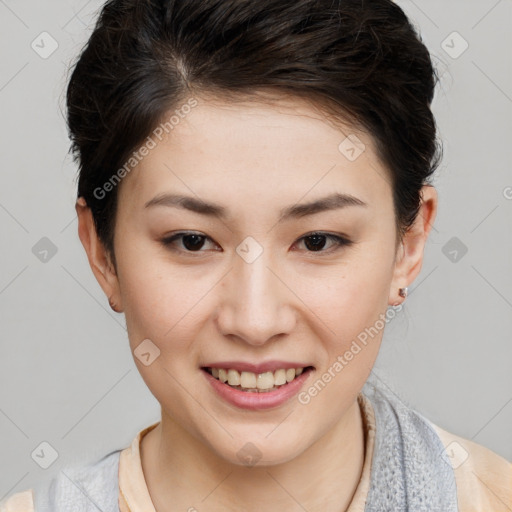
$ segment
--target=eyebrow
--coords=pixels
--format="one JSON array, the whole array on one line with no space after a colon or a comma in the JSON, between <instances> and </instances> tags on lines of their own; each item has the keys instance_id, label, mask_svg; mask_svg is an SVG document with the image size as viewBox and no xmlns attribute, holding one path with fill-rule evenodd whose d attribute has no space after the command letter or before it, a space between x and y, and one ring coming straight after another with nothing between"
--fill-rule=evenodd
<instances>
[{"instance_id":1,"label":"eyebrow","mask_svg":"<svg viewBox=\"0 0 512 512\"><path fill-rule=\"evenodd\" d=\"M359 206L366 207L369 205L353 195L341 193L335 193L328 196L306 203L297 204L286 207L280 211L279 222L293 218L298 218L326 211L343 208L351 206ZM157 196L145 203L145 208L157 206L175 207L185 209L197 213L222 219L228 218L228 210L223 206L205 201L194 197L174 194L162 194Z\"/></svg>"}]
</instances>

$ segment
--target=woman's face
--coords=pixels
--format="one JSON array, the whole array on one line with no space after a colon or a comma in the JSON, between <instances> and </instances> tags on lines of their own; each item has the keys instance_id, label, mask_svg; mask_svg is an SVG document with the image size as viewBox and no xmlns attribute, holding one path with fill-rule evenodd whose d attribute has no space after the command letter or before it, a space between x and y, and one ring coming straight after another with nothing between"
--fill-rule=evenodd
<instances>
[{"instance_id":1,"label":"woman's face","mask_svg":"<svg viewBox=\"0 0 512 512\"><path fill-rule=\"evenodd\" d=\"M377 159L371 139L363 133L356 133L364 148L346 139L355 130L334 128L319 113L300 101L281 100L279 108L257 103L235 104L197 100L198 104L173 127L166 139L151 135L156 144L120 184L114 244L118 271L109 281L117 303L125 313L131 349L143 379L162 407L163 423L173 424L226 460L239 464L253 456L271 465L296 458L342 420L354 403L377 357L388 306L398 301L397 288L409 284L399 280L395 259L395 230L392 192L387 171ZM255 392L239 390L221 382L223 370L231 370L229 382L251 388L280 385L279 391ZM284 386L281 380L294 377L291 368L307 369ZM187 197L178 201L169 196Z\"/></svg>"}]
</instances>

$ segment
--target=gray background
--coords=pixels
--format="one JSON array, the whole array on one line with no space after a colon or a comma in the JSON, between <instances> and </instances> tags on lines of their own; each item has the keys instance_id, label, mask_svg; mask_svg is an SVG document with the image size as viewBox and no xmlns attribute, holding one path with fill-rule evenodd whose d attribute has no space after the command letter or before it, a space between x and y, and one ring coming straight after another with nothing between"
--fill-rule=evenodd
<instances>
[{"instance_id":1,"label":"gray background","mask_svg":"<svg viewBox=\"0 0 512 512\"><path fill-rule=\"evenodd\" d=\"M68 63L76 56L88 35L100 1L70 1L0 0L1 75L0 82L2 169L0 176L0 225L3 249L0 253L1 358L0 367L0 497L27 489L57 473L65 464L90 460L128 445L138 430L159 419L159 405L140 378L130 353L123 316L112 312L90 269L78 237L74 205L76 168L67 152L69 146L63 114ZM398 1L420 31L442 77L433 106L446 154L435 181L440 197L439 213L428 245L422 273L412 285L404 310L386 328L383 347L374 371L375 376L421 413L445 429L485 445L508 459L512 458L512 221L512 64L512 2L508 0L415 0ZM45 440L58 452L58 458L45 470L30 456ZM41 252L49 243L41 238L48 237L58 252ZM40 33L47 31L59 46L50 56L52 40ZM464 44L461 36L470 46L459 56Z\"/></svg>"}]
</instances>

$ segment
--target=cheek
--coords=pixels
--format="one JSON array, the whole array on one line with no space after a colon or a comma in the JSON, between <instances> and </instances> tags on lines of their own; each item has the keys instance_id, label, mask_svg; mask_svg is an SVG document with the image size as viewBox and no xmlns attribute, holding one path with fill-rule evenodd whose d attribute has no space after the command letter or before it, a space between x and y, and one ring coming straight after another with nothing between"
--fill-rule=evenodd
<instances>
[{"instance_id":1,"label":"cheek","mask_svg":"<svg viewBox=\"0 0 512 512\"><path fill-rule=\"evenodd\" d=\"M166 410L188 410L191 406L187 401L187 394L183 392L183 384L189 380L198 358L197 332L200 327L201 298L211 287L201 280L191 279L185 271L179 272L167 265L158 264L155 258L150 266L142 260L126 258L120 277L129 343L137 367L148 388ZM141 355L148 352L151 359L147 365Z\"/></svg>"},{"instance_id":2,"label":"cheek","mask_svg":"<svg viewBox=\"0 0 512 512\"><path fill-rule=\"evenodd\" d=\"M321 274L305 273L296 280L296 287L297 295L304 298L307 305L321 320L331 337L339 343L345 342L366 328L375 323L381 313L386 311L392 274L392 255L384 255L380 258L375 257L373 251L368 251L369 257L365 257L360 254L355 254L345 261L343 265L334 266Z\"/></svg>"},{"instance_id":3,"label":"cheek","mask_svg":"<svg viewBox=\"0 0 512 512\"><path fill-rule=\"evenodd\" d=\"M391 280L393 255L391 251L379 249L376 243L372 250L368 247L346 260L346 265L340 266L322 286L313 286L313 280L309 284L309 290L316 290L308 297L308 305L321 321L315 323L323 326L322 331L316 334L322 341L324 352L316 379L325 377L328 389L316 403L315 407L325 404L342 396L355 396L368 377L377 357L385 327L392 318L388 314L388 299ZM307 293L308 286L305 281L301 293ZM320 382L319 389L324 389Z\"/></svg>"},{"instance_id":4,"label":"cheek","mask_svg":"<svg viewBox=\"0 0 512 512\"><path fill-rule=\"evenodd\" d=\"M364 261L361 257L356 265L349 265L344 269L315 295L310 295L312 309L321 320L324 327L321 337L324 353L321 364L309 385L298 397L301 404L307 407L310 414L324 417L325 427L333 425L355 398L369 376L378 354L385 326L395 316L388 314L387 301L391 276L388 261L383 259L379 262ZM306 420L304 428L309 428Z\"/></svg>"},{"instance_id":5,"label":"cheek","mask_svg":"<svg viewBox=\"0 0 512 512\"><path fill-rule=\"evenodd\" d=\"M174 354L190 349L194 336L194 331L199 324L199 316L209 292L213 291L216 280L212 274L198 268L186 268L171 265L159 256L125 252L122 260L119 265L119 277L129 338L132 350L144 339L151 339L164 355L172 350Z\"/></svg>"}]
</instances>

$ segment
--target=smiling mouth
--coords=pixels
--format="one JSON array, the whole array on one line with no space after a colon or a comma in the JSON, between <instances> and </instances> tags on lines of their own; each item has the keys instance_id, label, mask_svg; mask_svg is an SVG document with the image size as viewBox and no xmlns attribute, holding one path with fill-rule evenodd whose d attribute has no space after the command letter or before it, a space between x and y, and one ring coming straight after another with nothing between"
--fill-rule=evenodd
<instances>
[{"instance_id":1,"label":"smiling mouth","mask_svg":"<svg viewBox=\"0 0 512 512\"><path fill-rule=\"evenodd\" d=\"M280 369L273 372L270 371L257 374L247 371L240 372L234 369L228 369L204 367L202 369L221 382L235 389L247 392L260 393L264 393L274 391L288 384L304 373L314 370L312 366L308 366L302 368Z\"/></svg>"}]
</instances>

